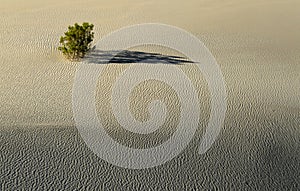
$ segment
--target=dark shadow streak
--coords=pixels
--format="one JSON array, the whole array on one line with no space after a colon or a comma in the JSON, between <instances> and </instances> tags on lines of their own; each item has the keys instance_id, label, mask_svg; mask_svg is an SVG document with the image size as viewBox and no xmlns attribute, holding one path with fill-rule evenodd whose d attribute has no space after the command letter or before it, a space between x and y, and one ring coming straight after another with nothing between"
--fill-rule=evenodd
<instances>
[{"instance_id":1,"label":"dark shadow streak","mask_svg":"<svg viewBox=\"0 0 300 191\"><path fill-rule=\"evenodd\" d=\"M160 64L178 64L191 63L195 63L192 61L187 60L183 57L177 56L172 56L164 55L156 53L143 52L139 51L133 51L125 50L119 51L111 50L113 51L108 51L92 50L89 54L88 53L84 59L85 63L98 64L103 64L114 63L118 64L135 63L139 63Z\"/></svg>"}]
</instances>

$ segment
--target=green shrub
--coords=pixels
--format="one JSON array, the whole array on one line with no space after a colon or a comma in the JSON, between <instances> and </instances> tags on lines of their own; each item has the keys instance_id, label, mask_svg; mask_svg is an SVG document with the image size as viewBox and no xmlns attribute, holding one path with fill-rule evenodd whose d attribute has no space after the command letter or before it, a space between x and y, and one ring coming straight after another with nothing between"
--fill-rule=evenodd
<instances>
[{"instance_id":1,"label":"green shrub","mask_svg":"<svg viewBox=\"0 0 300 191\"><path fill-rule=\"evenodd\" d=\"M86 53L90 50L91 42L92 42L94 37L94 33L92 32L94 25L86 22L85 21L82 25L82 26L77 24L76 22L74 26L68 26L68 31L64 33L65 35L60 38L60 43L63 45L57 48L69 59L73 61L76 61L84 57Z\"/></svg>"}]
</instances>

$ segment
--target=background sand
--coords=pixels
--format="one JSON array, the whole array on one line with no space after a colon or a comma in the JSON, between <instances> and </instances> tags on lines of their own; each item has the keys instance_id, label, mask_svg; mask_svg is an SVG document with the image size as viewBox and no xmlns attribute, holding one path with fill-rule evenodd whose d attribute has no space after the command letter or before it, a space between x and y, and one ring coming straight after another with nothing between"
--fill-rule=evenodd
<instances>
[{"instance_id":1,"label":"background sand","mask_svg":"<svg viewBox=\"0 0 300 191\"><path fill-rule=\"evenodd\" d=\"M219 1L198 0L182 1L115 1L35 1L1 0L0 11L0 114L0 124L1 128L0 139L0 178L2 189L11 188L36 188L41 186L46 189L50 187L69 189L119 188L126 187L130 190L152 188L174 189L178 188L226 189L295 190L300 187L300 152L300 118L300 66L299 62L300 58L300 2L296 0L278 1L247 1L243 0ZM89 21L95 25L95 42L104 35L124 26L148 22L158 22L178 26L192 33L202 40L214 55L224 75L228 93L228 107L224 128L210 151L203 155L197 155L197 146L201 137L201 128L187 149L178 157L162 166L145 170L131 170L115 167L96 157L85 145L74 125L72 110L72 87L76 69L78 64L66 61L56 49L59 38L71 23ZM152 51L158 51L165 54L169 51L153 47ZM98 109L99 116L103 115L100 102ZM112 65L112 70L122 66ZM207 99L203 104L207 106Z\"/></svg>"}]
</instances>

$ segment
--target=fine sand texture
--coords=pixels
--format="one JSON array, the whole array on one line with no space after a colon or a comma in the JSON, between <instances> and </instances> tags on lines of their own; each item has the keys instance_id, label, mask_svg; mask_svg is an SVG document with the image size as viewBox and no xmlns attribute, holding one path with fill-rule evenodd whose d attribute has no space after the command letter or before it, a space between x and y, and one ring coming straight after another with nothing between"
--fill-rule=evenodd
<instances>
[{"instance_id":1,"label":"fine sand texture","mask_svg":"<svg viewBox=\"0 0 300 191\"><path fill-rule=\"evenodd\" d=\"M300 36L300 0L255 0L251 1L237 0L220 1L216 0L161 1L81 0L41 0L0 0L0 186L0 190L208 190L300 190ZM83 64L101 64L105 67L98 79L95 97L95 111L105 130L115 141L130 148L147 149L164 143L172 136L180 123L182 112L181 99L174 89L164 82L152 79L144 81L133 88L129 99L131 116L140 123L153 119L148 109L148 104L158 99L165 104L165 119L158 129L152 133L140 135L124 129L118 117L128 122L126 115L117 116L112 107L114 99L111 95L119 77L132 66L140 67L144 71L133 75L145 75L149 70L161 67L166 71L176 68L181 70L190 80L194 87L200 110L198 127L188 146L176 157L160 166L144 169L129 169L116 166L102 159L88 147L75 124L72 107L72 91L77 68ZM153 45L134 47L119 54L108 64L103 63L108 52L94 52L82 63L73 63L68 61L58 52L59 40L69 25L86 21L94 24L95 38L93 45L105 35L125 26L144 23L162 23L179 27L189 32L201 40L213 54L223 74L227 93L227 109L223 127L218 137L210 149L204 154L198 154L198 148L210 117L211 99L206 80L195 64L174 49ZM123 92L117 92L118 97ZM141 57L149 60L140 60ZM180 77L175 75L174 80Z\"/></svg>"}]
</instances>

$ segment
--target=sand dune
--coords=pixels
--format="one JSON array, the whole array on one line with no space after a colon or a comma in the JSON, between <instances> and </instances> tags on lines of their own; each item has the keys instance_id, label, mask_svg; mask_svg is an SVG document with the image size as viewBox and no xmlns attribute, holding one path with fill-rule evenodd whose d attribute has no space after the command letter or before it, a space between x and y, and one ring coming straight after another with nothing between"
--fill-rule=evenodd
<instances>
[{"instance_id":1,"label":"sand dune","mask_svg":"<svg viewBox=\"0 0 300 191\"><path fill-rule=\"evenodd\" d=\"M300 113L300 50L299 46L300 16L300 2L296 0L279 1L275 0L259 1L232 0L226 1L190 0L186 2L178 1L123 1L119 0L107 1L42 1L32 0L25 2L17 0L1 0L0 11L0 145L0 179L2 190L29 189L53 189L76 190L116 189L141 190L148 189L161 190L196 189L215 190L298 190L300 186L299 178ZM125 26L142 23L153 22L163 23L183 28L199 38L210 50L219 64L225 80L228 96L228 106L224 126L217 140L209 151L203 155L198 155L197 148L209 116L210 103L209 93L203 77L193 64L179 65L195 85L200 102L202 118L195 136L185 150L177 157L161 166L142 170L125 169L111 165L97 156L87 147L75 126L72 108L72 91L76 70L79 64L67 61L57 50L58 40L68 25L88 21L95 25L95 43L108 33ZM170 113L162 130L158 133L142 137L134 137L121 129L109 105L110 96L105 97L105 92L110 92L116 76L131 63L115 63L109 65L99 80L97 88L97 114L103 121L109 134L123 144L133 147L143 148L155 145L166 140L173 131L172 127L178 123L176 116L180 111L177 98L173 91L165 84L155 81L148 81L134 89L131 112L139 121L146 121L149 117L145 105L151 100L159 98L164 100ZM167 56L182 56L176 51L156 46L136 47L130 51L143 51L149 53L157 53ZM159 93L148 96L151 91Z\"/></svg>"}]
</instances>

